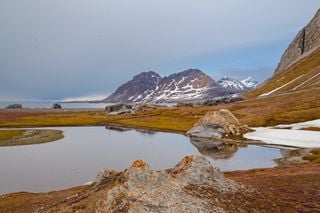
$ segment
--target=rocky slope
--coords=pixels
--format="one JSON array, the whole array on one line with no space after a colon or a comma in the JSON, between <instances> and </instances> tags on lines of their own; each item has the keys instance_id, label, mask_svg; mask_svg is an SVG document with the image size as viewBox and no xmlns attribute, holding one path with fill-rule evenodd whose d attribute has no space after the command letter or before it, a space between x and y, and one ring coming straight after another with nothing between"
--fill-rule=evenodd
<instances>
[{"instance_id":1,"label":"rocky slope","mask_svg":"<svg viewBox=\"0 0 320 213\"><path fill-rule=\"evenodd\" d=\"M305 90L319 88L320 84L320 9L307 26L302 29L297 35L283 55L273 76L256 89L247 93L245 96L249 98L254 97L261 97L292 93L301 90Z\"/></svg>"},{"instance_id":2,"label":"rocky slope","mask_svg":"<svg viewBox=\"0 0 320 213\"><path fill-rule=\"evenodd\" d=\"M131 80L121 86L111 95L103 101L115 103L118 102L169 102L190 101L223 96L238 93L248 90L255 86L249 84L255 84L254 80L248 79L242 83L242 82L230 78L226 78L216 82L210 77L198 69L190 69L177 73L163 77L152 71L140 73ZM229 84L225 81L228 80Z\"/></svg>"},{"instance_id":3,"label":"rocky slope","mask_svg":"<svg viewBox=\"0 0 320 213\"><path fill-rule=\"evenodd\" d=\"M298 33L283 55L279 64L275 72L275 73L279 73L283 71L293 63L298 60L300 60L305 56L306 56L318 48L319 48L320 44L320 11L319 9L311 21Z\"/></svg>"}]
</instances>

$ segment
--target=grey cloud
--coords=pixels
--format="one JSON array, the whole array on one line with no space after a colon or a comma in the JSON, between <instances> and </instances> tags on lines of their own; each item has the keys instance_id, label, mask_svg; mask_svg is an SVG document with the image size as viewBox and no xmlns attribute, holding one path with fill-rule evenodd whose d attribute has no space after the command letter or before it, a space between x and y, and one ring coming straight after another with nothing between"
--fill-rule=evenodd
<instances>
[{"instance_id":1,"label":"grey cloud","mask_svg":"<svg viewBox=\"0 0 320 213\"><path fill-rule=\"evenodd\" d=\"M136 73L147 70L155 70L168 64L173 64L184 59L201 56L209 52L219 54L220 51L231 51L235 47L251 44L267 43L292 35L311 18L318 6L318 0L310 0L307 5L304 1L293 0L272 1L257 1L251 0L233 1L203 0L199 1L179 0L139 0L135 1L115 0L30 0L26 1L12 0L2 0L0 4L0 96L6 96L15 95L38 98L62 98L68 96L74 96L101 93L109 93L117 86L130 78Z\"/></svg>"}]
</instances>

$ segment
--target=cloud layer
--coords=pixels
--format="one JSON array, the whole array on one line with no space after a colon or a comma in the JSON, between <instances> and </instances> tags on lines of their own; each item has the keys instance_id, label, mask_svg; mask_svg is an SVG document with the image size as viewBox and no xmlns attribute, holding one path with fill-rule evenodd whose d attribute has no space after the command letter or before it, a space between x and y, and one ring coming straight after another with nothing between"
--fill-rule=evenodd
<instances>
[{"instance_id":1,"label":"cloud layer","mask_svg":"<svg viewBox=\"0 0 320 213\"><path fill-rule=\"evenodd\" d=\"M160 73L167 74L191 67L203 68L214 78L229 70L259 70L275 66L275 61L298 30L309 21L317 9L319 1L315 0L308 1L288 0L277 1L273 0L263 2L250 0L231 1L205 0L198 1L180 0L139 0L135 1L123 0L31 0L27 1L7 0L0 2L0 96L54 99L92 94L109 93L119 85L141 71L154 70ZM261 64L249 59L255 55L263 54L265 45L269 47L269 55ZM255 49L249 53L248 48ZM239 62L230 64L234 60Z\"/></svg>"}]
</instances>

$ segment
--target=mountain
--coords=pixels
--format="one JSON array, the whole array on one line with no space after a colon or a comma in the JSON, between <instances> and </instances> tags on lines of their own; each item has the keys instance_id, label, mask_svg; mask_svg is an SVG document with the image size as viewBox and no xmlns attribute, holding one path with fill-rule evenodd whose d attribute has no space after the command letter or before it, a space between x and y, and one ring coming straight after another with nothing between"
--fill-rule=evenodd
<instances>
[{"instance_id":1,"label":"mountain","mask_svg":"<svg viewBox=\"0 0 320 213\"><path fill-rule=\"evenodd\" d=\"M249 77L240 81L230 77L226 76L222 78L217 82L221 87L228 88L237 91L237 90L241 92L247 90L249 90L255 88L258 84L258 82L253 79L254 78Z\"/></svg>"},{"instance_id":2,"label":"mountain","mask_svg":"<svg viewBox=\"0 0 320 213\"><path fill-rule=\"evenodd\" d=\"M287 49L282 56L277 68L275 72L276 74L281 72L285 70L296 62L309 55L318 49L320 45L320 9L319 9L310 22L301 30L298 33Z\"/></svg>"},{"instance_id":3,"label":"mountain","mask_svg":"<svg viewBox=\"0 0 320 213\"><path fill-rule=\"evenodd\" d=\"M160 75L156 74L158 73L151 71L147 71L149 72L143 72L133 77L134 78L121 86L112 94L106 99L105 98L104 102L110 102L114 103L121 102L137 102L144 98L153 91L155 91L161 79Z\"/></svg>"},{"instance_id":4,"label":"mountain","mask_svg":"<svg viewBox=\"0 0 320 213\"><path fill-rule=\"evenodd\" d=\"M296 36L283 54L279 63L272 77L265 81L262 85L244 95L248 98L272 96L287 94L300 91L308 91L314 94L313 89L320 87L320 11L319 9L312 19Z\"/></svg>"},{"instance_id":5,"label":"mountain","mask_svg":"<svg viewBox=\"0 0 320 213\"><path fill-rule=\"evenodd\" d=\"M240 81L245 87L249 89L253 89L257 87L258 86L258 82L256 81L251 77L248 77Z\"/></svg>"},{"instance_id":6,"label":"mountain","mask_svg":"<svg viewBox=\"0 0 320 213\"><path fill-rule=\"evenodd\" d=\"M240 88L224 87L217 83L210 77L198 69L189 69L184 71L163 77L152 71L141 73L133 77L133 79L119 87L114 93L104 100L102 101L114 103L121 102L174 102L198 100L223 96L238 93L248 89L243 83L239 82Z\"/></svg>"}]
</instances>

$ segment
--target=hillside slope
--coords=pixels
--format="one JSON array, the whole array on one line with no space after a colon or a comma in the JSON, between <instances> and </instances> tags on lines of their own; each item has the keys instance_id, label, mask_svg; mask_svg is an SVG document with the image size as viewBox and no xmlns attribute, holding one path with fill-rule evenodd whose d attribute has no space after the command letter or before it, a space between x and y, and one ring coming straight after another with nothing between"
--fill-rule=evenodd
<instances>
[{"instance_id":1,"label":"hillside slope","mask_svg":"<svg viewBox=\"0 0 320 213\"><path fill-rule=\"evenodd\" d=\"M295 92L301 90L317 88L320 86L320 9L307 26L300 31L283 55L273 76L256 89L248 92L244 95L248 98L272 96L282 94Z\"/></svg>"}]
</instances>

